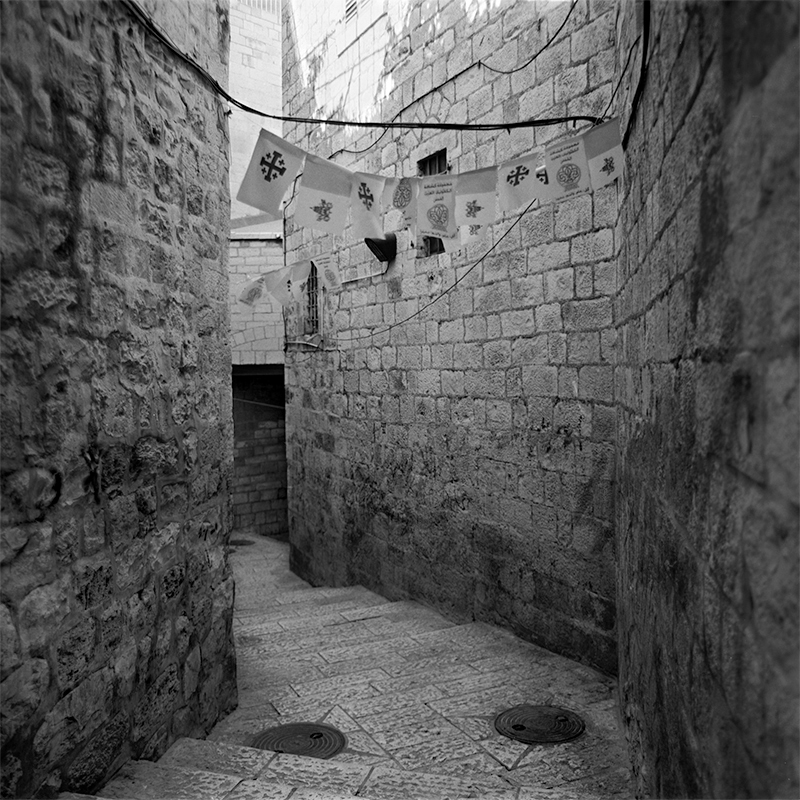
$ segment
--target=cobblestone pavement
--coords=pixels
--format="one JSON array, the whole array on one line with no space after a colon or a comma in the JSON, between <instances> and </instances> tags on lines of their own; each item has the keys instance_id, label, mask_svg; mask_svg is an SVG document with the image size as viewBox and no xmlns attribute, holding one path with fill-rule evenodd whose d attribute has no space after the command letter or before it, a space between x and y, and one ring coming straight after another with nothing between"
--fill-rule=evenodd
<instances>
[{"instance_id":1,"label":"cobblestone pavement","mask_svg":"<svg viewBox=\"0 0 800 800\"><path fill-rule=\"evenodd\" d=\"M157 764L132 761L99 795L116 798L190 797L194 800L305 800L359 797L377 800L454 800L458 798L507 798L515 800L596 800L632 797L626 748L617 719L615 682L591 669L520 640L483 622L456 626L433 611L411 601L391 602L361 587L314 589L288 571L288 544L237 531L232 556L236 582L235 628L240 706L217 725L206 741L179 739ZM494 729L493 720L499 711L521 703L559 705L582 716L586 732L566 743L529 746L504 737ZM247 748L256 734L270 726L299 721L329 723L346 734L347 745L341 753L325 760Z\"/></svg>"}]
</instances>

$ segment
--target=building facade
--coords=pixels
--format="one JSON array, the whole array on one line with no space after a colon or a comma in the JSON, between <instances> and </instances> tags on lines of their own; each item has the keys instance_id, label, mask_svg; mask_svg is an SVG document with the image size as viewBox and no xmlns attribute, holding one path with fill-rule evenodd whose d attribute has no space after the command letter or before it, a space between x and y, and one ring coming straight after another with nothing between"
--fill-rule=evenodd
<instances>
[{"instance_id":1,"label":"building facade","mask_svg":"<svg viewBox=\"0 0 800 800\"><path fill-rule=\"evenodd\" d=\"M343 288L297 304L289 314L286 361L290 539L293 565L304 578L330 584L362 583L390 597L419 599L456 618L503 624L525 638L619 676L620 698L641 796L790 796L797 791L797 617L798 540L797 33L797 5L648 2L352 2L336 6L293 0L284 6L284 113L297 116L373 121L482 123L583 115L620 118L626 151L625 175L610 187L521 213L500 214L484 240L444 254L406 230L397 232L398 255L386 270L350 229L335 237L294 225L292 203L285 222L287 263L333 252L342 270ZM499 164L576 132L572 123L499 132L362 129L296 122L283 128L290 142L350 169L394 177L418 176L435 159L454 174Z\"/></svg>"},{"instance_id":2,"label":"building facade","mask_svg":"<svg viewBox=\"0 0 800 800\"><path fill-rule=\"evenodd\" d=\"M59 789L90 793L129 758L156 758L179 736L203 736L236 701L236 670L232 636L233 584L225 551L231 528L232 419L227 258L229 142L224 104L205 81L147 29L149 19L224 86L227 82L229 27L227 1L160 2L147 0L139 17L128 4L96 2L12 2L0 6L2 88L2 565L0 569L0 637L2 641L2 796L53 796Z\"/></svg>"}]
</instances>

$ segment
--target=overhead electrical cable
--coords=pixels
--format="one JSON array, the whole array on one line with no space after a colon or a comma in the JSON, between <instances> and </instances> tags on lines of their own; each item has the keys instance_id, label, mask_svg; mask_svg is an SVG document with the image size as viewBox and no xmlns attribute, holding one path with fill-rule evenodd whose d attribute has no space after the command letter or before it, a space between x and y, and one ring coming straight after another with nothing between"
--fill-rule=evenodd
<instances>
[{"instance_id":1,"label":"overhead electrical cable","mask_svg":"<svg viewBox=\"0 0 800 800\"><path fill-rule=\"evenodd\" d=\"M504 70L492 67L492 66L479 61L477 63L487 69L499 74L512 74L526 68L544 52L552 43L557 37L566 24L577 4L578 0L574 0L562 23L550 39L541 47L539 51L535 54L526 62L519 66L509 70Z\"/></svg>"},{"instance_id":2,"label":"overhead electrical cable","mask_svg":"<svg viewBox=\"0 0 800 800\"><path fill-rule=\"evenodd\" d=\"M444 81L413 100L397 112L391 120L393 122L407 110L423 100L432 93L439 91L445 86L473 68L480 66L500 74L511 74L519 71L527 67L541 55L552 43L564 27L577 4L578 0L574 1L562 23L550 39L526 62L520 66L507 71L492 67L481 60L477 61L462 69ZM374 147L386 133L388 129L387 127L377 139L365 148L359 149L342 148L332 153L328 158L332 158L341 153L348 153L354 155L360 155ZM596 124L603 119L594 119L592 124Z\"/></svg>"},{"instance_id":3,"label":"overhead electrical cable","mask_svg":"<svg viewBox=\"0 0 800 800\"><path fill-rule=\"evenodd\" d=\"M248 113L277 121L346 127L401 129L462 130L508 130L520 128L537 127L580 121L599 123L601 119L591 116L569 116L526 120L515 122L471 124L445 123L366 122L270 114L243 103L229 94L209 72L188 55L184 53L157 27L152 20L138 5L135 0L121 0L145 28L180 59L192 68L212 89L216 93L233 105Z\"/></svg>"}]
</instances>

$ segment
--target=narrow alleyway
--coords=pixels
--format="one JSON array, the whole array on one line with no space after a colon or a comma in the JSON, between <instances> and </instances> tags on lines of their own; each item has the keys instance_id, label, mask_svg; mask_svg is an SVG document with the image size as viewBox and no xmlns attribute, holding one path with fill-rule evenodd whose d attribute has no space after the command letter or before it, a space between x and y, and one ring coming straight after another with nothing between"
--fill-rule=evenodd
<instances>
[{"instance_id":1,"label":"narrow alleyway","mask_svg":"<svg viewBox=\"0 0 800 800\"><path fill-rule=\"evenodd\" d=\"M363 588L313 588L288 571L288 544L239 531L234 533L232 560L236 582L235 630L238 668L239 707L213 729L208 741L181 739L157 762L130 762L99 795L134 800L189 798L196 800L269 800L360 797L381 800L484 798L583 800L633 796L628 780L626 747L617 721L614 681L586 667L526 643L483 622L456 626L416 602L391 602ZM528 746L497 734L492 722L499 711L521 703L559 705L582 716L586 732L568 743ZM323 721L346 733L346 749L328 760L246 748L264 728L299 721Z\"/></svg>"}]
</instances>

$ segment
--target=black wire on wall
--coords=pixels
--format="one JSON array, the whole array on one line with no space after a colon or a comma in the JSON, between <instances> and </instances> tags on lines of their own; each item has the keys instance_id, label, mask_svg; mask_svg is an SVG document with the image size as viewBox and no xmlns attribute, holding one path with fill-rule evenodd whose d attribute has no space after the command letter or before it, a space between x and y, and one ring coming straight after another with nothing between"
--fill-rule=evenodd
<instances>
[{"instance_id":1,"label":"black wire on wall","mask_svg":"<svg viewBox=\"0 0 800 800\"><path fill-rule=\"evenodd\" d=\"M235 106L248 113L278 121L347 127L399 129L470 130L483 131L502 130L553 125L569 122L589 122L597 124L603 121L599 118L592 116L571 116L525 120L516 122L471 124L447 123L366 122L269 114L239 101L227 92L211 74L193 59L182 51L158 28L150 17L141 8L135 0L121 0L142 26L182 61L192 68L214 92Z\"/></svg>"}]
</instances>

